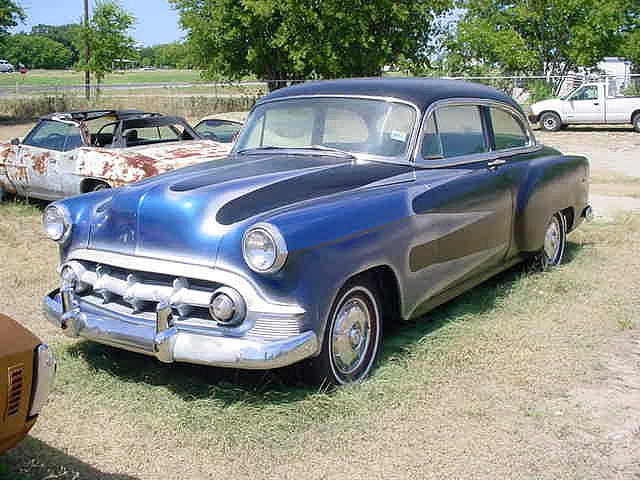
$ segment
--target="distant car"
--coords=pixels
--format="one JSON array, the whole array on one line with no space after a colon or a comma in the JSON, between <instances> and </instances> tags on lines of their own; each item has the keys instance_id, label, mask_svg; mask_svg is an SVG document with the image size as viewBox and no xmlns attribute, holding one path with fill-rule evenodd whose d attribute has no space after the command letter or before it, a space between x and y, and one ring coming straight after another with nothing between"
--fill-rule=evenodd
<instances>
[{"instance_id":1,"label":"distant car","mask_svg":"<svg viewBox=\"0 0 640 480\"><path fill-rule=\"evenodd\" d=\"M215 141L228 144L233 143L243 126L242 122L221 119L214 116L202 118L194 128L195 131L203 137Z\"/></svg>"},{"instance_id":2,"label":"distant car","mask_svg":"<svg viewBox=\"0 0 640 480\"><path fill-rule=\"evenodd\" d=\"M0 314L0 380L0 454L14 446L25 437L35 423L52 387L56 370L56 363L52 350L26 329L7 316Z\"/></svg>"},{"instance_id":3,"label":"distant car","mask_svg":"<svg viewBox=\"0 0 640 480\"><path fill-rule=\"evenodd\" d=\"M51 203L42 215L46 234L60 246L60 287L43 298L48 319L72 337L80 337L156 357L163 362L181 362L246 369L273 369L304 360L301 370L312 382L340 384L360 381L368 375L381 348L382 322L414 319L516 263L534 259L539 265L554 266L563 260L567 234L592 215L588 199L589 164L586 157L562 154L537 142L519 105L511 98L486 86L451 80L431 79L374 78L312 82L281 89L261 98L253 108L228 158L179 170L120 189Z\"/></svg>"},{"instance_id":4,"label":"distant car","mask_svg":"<svg viewBox=\"0 0 640 480\"><path fill-rule=\"evenodd\" d=\"M177 168L208 160L225 157L231 149L231 144L207 140L194 131L183 118L138 111L125 111L108 110L56 113L43 117L22 141L14 138L11 143L0 144L0 199L5 191L47 200L53 200L88 192L124 185Z\"/></svg>"},{"instance_id":5,"label":"distant car","mask_svg":"<svg viewBox=\"0 0 640 480\"><path fill-rule=\"evenodd\" d=\"M5 60L0 60L0 73L11 73L15 70L13 65L7 61Z\"/></svg>"},{"instance_id":6,"label":"distant car","mask_svg":"<svg viewBox=\"0 0 640 480\"><path fill-rule=\"evenodd\" d=\"M548 131L558 131L565 125L594 124L632 124L636 132L640 132L640 97L617 96L610 90L608 82L584 84L564 97L545 100L532 104L529 119L531 123L539 123L541 129Z\"/></svg>"}]
</instances>

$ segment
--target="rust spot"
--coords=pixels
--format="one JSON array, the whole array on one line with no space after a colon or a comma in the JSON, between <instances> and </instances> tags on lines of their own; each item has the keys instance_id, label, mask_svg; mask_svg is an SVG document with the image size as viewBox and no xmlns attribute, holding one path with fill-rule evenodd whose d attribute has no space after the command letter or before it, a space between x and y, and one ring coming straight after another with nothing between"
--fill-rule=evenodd
<instances>
[{"instance_id":1,"label":"rust spot","mask_svg":"<svg viewBox=\"0 0 640 480\"><path fill-rule=\"evenodd\" d=\"M47 168L47 162L50 156L50 152L42 152L44 153L33 155L31 157L33 171L37 174L42 175L46 174Z\"/></svg>"},{"instance_id":2,"label":"rust spot","mask_svg":"<svg viewBox=\"0 0 640 480\"><path fill-rule=\"evenodd\" d=\"M178 148L173 150L168 151L165 156L173 158L187 158L196 156L200 156L203 154L198 150L186 148Z\"/></svg>"},{"instance_id":3,"label":"rust spot","mask_svg":"<svg viewBox=\"0 0 640 480\"><path fill-rule=\"evenodd\" d=\"M141 170L145 174L136 176L136 180L152 176L158 175L159 171L155 164L155 160L151 158L144 155L138 154L128 154L123 156L126 163L126 167Z\"/></svg>"},{"instance_id":4,"label":"rust spot","mask_svg":"<svg viewBox=\"0 0 640 480\"><path fill-rule=\"evenodd\" d=\"M15 167L15 172L14 176L17 181L26 183L28 180L28 172L27 167L21 166L17 167Z\"/></svg>"},{"instance_id":5,"label":"rust spot","mask_svg":"<svg viewBox=\"0 0 640 480\"><path fill-rule=\"evenodd\" d=\"M110 162L105 161L103 165L102 171L101 174L102 177L107 177L107 176L111 171L113 166L114 165Z\"/></svg>"}]
</instances>

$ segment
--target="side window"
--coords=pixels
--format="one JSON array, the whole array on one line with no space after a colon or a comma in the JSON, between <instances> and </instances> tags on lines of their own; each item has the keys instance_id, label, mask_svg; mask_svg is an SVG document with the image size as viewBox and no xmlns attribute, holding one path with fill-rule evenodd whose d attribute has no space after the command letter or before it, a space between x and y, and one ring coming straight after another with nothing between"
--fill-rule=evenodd
<instances>
[{"instance_id":1,"label":"side window","mask_svg":"<svg viewBox=\"0 0 640 480\"><path fill-rule=\"evenodd\" d=\"M442 157L442 147L437 132L435 121L435 114L432 114L425 125L423 137L422 150L421 150L423 159L427 160Z\"/></svg>"},{"instance_id":2,"label":"side window","mask_svg":"<svg viewBox=\"0 0 640 480\"><path fill-rule=\"evenodd\" d=\"M520 123L511 114L504 110L491 107L490 112L494 135L495 145L496 150L501 150L526 146L528 143L528 138Z\"/></svg>"},{"instance_id":3,"label":"side window","mask_svg":"<svg viewBox=\"0 0 640 480\"><path fill-rule=\"evenodd\" d=\"M442 148L443 157L454 157L487 152L488 148L484 134L480 111L479 107L474 105L462 105L460 106L447 106L440 108L435 112L437 126Z\"/></svg>"},{"instance_id":4,"label":"side window","mask_svg":"<svg viewBox=\"0 0 640 480\"><path fill-rule=\"evenodd\" d=\"M597 86L587 86L589 87L584 87L575 93L571 98L571 100L596 100L598 97L598 91Z\"/></svg>"},{"instance_id":5,"label":"side window","mask_svg":"<svg viewBox=\"0 0 640 480\"><path fill-rule=\"evenodd\" d=\"M22 144L26 145L58 151L64 151L67 136L72 128L77 129L77 127L61 122L49 120L43 120L28 136Z\"/></svg>"},{"instance_id":6,"label":"side window","mask_svg":"<svg viewBox=\"0 0 640 480\"><path fill-rule=\"evenodd\" d=\"M68 125L67 137L65 142L64 151L68 151L73 150L82 146L83 146L83 142L80 130L79 128L71 125Z\"/></svg>"}]
</instances>

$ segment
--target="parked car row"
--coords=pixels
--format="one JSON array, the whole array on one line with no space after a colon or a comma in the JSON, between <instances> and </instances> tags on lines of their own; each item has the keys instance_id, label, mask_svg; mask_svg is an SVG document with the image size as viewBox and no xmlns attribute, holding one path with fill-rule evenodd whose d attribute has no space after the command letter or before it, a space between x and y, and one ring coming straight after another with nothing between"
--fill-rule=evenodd
<instances>
[{"instance_id":1,"label":"parked car row","mask_svg":"<svg viewBox=\"0 0 640 480\"><path fill-rule=\"evenodd\" d=\"M44 233L59 245L60 285L42 299L48 320L66 334L155 357L162 362L180 362L245 369L270 369L300 363L305 376L313 382L337 385L361 381L371 372L381 348L383 322L414 319L518 262L535 261L544 267L561 264L568 234L592 215L588 199L589 162L584 156L566 155L538 143L520 106L508 96L481 85L446 79L346 79L311 83L274 91L257 102L234 143L237 126L206 118L193 130L176 118L137 112L86 112L45 117L18 146L24 150L35 147L32 140L44 126L65 126L60 138L48 136L49 145L77 145L76 158L85 158L83 168L69 169L59 181L75 193L83 192L82 181L108 181L111 188L56 201L44 209ZM5 177L19 190L9 169L16 163L30 169L25 152L5 156ZM197 159L197 164L169 171L158 163L180 162L182 158ZM66 195L62 189L41 195L46 198ZM123 162L116 176L111 176L117 160ZM229 153L221 153L221 145L231 146Z\"/></svg>"}]
</instances>

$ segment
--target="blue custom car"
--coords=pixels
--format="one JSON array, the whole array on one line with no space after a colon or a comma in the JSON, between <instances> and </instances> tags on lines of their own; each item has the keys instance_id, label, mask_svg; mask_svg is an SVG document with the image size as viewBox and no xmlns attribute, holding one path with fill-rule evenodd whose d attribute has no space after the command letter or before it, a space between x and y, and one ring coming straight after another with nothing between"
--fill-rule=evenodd
<instances>
[{"instance_id":1,"label":"blue custom car","mask_svg":"<svg viewBox=\"0 0 640 480\"><path fill-rule=\"evenodd\" d=\"M438 79L359 79L310 83L279 90L262 98L253 109L230 156L167 173L131 185L52 203L43 214L47 235L60 244L61 286L43 299L48 318L69 334L172 361L251 369L276 368L305 360L309 378L338 384L359 381L368 374L380 349L382 320L414 318L518 262L534 257L549 267L561 262L567 234L592 214L588 201L589 160L580 156L568 156L537 143L519 106L509 97L482 85Z\"/></svg>"}]
</instances>

